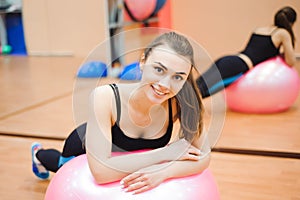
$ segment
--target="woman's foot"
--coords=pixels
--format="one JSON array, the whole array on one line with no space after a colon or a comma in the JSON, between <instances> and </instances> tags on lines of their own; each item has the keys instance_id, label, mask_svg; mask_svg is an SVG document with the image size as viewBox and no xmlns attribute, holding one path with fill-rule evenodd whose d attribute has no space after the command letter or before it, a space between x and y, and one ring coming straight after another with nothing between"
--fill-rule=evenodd
<instances>
[{"instance_id":1,"label":"woman's foot","mask_svg":"<svg viewBox=\"0 0 300 200\"><path fill-rule=\"evenodd\" d=\"M40 143L34 142L31 147L32 163L32 170L35 175L39 178L43 180L48 179L50 174L48 170L42 165L38 159L37 160L36 154L42 147Z\"/></svg>"}]
</instances>

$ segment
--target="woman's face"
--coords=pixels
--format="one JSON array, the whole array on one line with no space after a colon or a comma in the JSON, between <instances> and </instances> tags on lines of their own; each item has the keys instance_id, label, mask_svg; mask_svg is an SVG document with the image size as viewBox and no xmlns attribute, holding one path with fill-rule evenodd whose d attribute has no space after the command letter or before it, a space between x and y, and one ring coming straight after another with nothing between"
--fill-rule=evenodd
<instances>
[{"instance_id":1,"label":"woman's face","mask_svg":"<svg viewBox=\"0 0 300 200\"><path fill-rule=\"evenodd\" d=\"M177 54L169 48L165 46L160 46L153 49L149 56L145 61L141 63L141 69L143 70L143 74L141 82L147 96L152 102L157 103L161 103L177 94L183 86L191 70L191 63L185 58Z\"/></svg>"}]
</instances>

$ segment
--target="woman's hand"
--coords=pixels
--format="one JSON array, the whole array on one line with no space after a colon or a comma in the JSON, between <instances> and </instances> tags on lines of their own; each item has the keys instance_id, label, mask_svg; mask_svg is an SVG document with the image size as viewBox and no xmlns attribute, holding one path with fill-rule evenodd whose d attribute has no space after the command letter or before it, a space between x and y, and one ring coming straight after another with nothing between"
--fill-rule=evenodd
<instances>
[{"instance_id":1,"label":"woman's hand","mask_svg":"<svg viewBox=\"0 0 300 200\"><path fill-rule=\"evenodd\" d=\"M154 165L144 168L126 176L120 182L126 192L131 192L134 194L142 193L155 187L162 183L162 182L168 178L168 171L164 170L173 162L171 161L160 164ZM176 160L179 161L184 161L188 160L193 161L197 161L203 156L200 150L190 144L184 140L180 140L171 144L171 148L175 147L179 148L185 147L183 152L175 152L180 154Z\"/></svg>"},{"instance_id":2,"label":"woman's hand","mask_svg":"<svg viewBox=\"0 0 300 200\"><path fill-rule=\"evenodd\" d=\"M135 194L141 193L151 189L157 186L167 179L173 176L170 172L170 168L168 168L173 161L198 161L205 156L199 149L192 145L184 139L177 140L179 141L171 143L167 146L162 148L165 148L163 153L166 154L168 159L166 159L167 162L162 163L143 168L135 172L130 174L123 178L120 182L126 192L131 192ZM185 162L177 162L177 164L183 163ZM183 174L180 171L179 174ZM184 167L184 172L186 169ZM173 172L174 175L174 169Z\"/></svg>"},{"instance_id":3,"label":"woman's hand","mask_svg":"<svg viewBox=\"0 0 300 200\"><path fill-rule=\"evenodd\" d=\"M148 167L140 170L129 175L123 178L120 182L122 184L124 191L129 192L133 193L131 194L136 194L144 192L153 188L157 186L163 182L166 178L164 171L162 168L155 165Z\"/></svg>"},{"instance_id":4,"label":"woman's hand","mask_svg":"<svg viewBox=\"0 0 300 200\"><path fill-rule=\"evenodd\" d=\"M202 155L202 152L197 148L192 145L187 141L185 139L181 139L177 141L172 143L165 147L166 148L165 151L167 159L165 160L170 161L179 160L177 161L190 160L195 161L199 160Z\"/></svg>"}]
</instances>

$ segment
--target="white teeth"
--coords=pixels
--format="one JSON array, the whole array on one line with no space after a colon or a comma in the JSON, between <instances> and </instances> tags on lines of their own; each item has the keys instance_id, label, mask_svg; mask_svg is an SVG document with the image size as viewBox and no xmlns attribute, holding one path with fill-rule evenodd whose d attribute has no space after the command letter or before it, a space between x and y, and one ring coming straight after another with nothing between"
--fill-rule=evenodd
<instances>
[{"instance_id":1,"label":"white teeth","mask_svg":"<svg viewBox=\"0 0 300 200\"><path fill-rule=\"evenodd\" d=\"M155 90L156 93L160 95L163 95L166 94L157 90Z\"/></svg>"},{"instance_id":2,"label":"white teeth","mask_svg":"<svg viewBox=\"0 0 300 200\"><path fill-rule=\"evenodd\" d=\"M162 92L154 87L155 86L152 86L154 90L154 92L160 96L162 96L166 94L167 93Z\"/></svg>"}]
</instances>

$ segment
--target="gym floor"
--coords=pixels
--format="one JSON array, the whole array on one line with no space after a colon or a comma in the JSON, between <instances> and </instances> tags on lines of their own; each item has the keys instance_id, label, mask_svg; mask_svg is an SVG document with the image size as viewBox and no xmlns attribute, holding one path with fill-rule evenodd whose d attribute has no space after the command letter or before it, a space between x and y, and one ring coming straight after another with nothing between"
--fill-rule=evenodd
<instances>
[{"instance_id":1,"label":"gym floor","mask_svg":"<svg viewBox=\"0 0 300 200\"><path fill-rule=\"evenodd\" d=\"M0 169L0 193L1 199L17 199L21 197L25 200L43 200L49 181L38 180L31 172L31 162L30 147L32 142L38 141L45 147L62 149L63 140L76 125L73 114L72 102L74 98L74 85L80 82L82 86L87 85L92 81L88 79L82 80L76 79L76 73L83 59L74 57L43 57L21 56L0 56L0 64L0 151L1 162ZM259 115L238 113L227 109L221 136L212 151L211 163L209 167L213 174L217 183L222 200L242 199L247 200L273 200L280 199L291 200L300 199L300 126L299 122L300 114L300 96L288 111L281 113ZM111 82L119 80L106 78L100 84ZM299 72L300 64L298 59L296 67Z\"/></svg>"}]
</instances>

